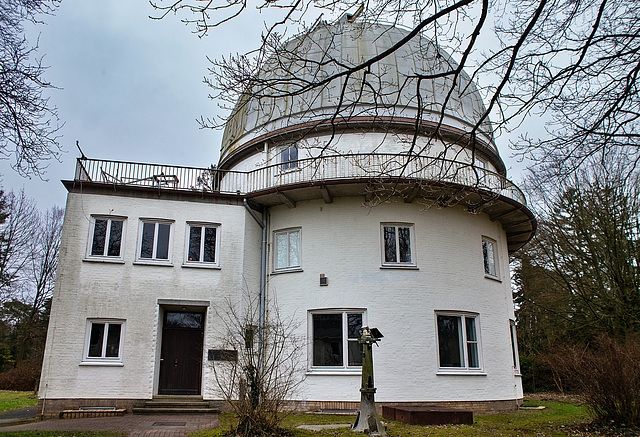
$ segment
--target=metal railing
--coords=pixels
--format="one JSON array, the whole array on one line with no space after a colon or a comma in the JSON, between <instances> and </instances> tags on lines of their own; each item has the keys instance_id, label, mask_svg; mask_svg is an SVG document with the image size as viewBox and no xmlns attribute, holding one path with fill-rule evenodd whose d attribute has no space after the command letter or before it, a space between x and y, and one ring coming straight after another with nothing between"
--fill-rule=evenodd
<instances>
[{"instance_id":1,"label":"metal railing","mask_svg":"<svg viewBox=\"0 0 640 437\"><path fill-rule=\"evenodd\" d=\"M138 186L162 189L214 192L243 195L284 186L324 181L358 179L384 182L396 179L457 184L481 189L510 198L526 206L525 196L517 186L497 173L462 162L433 157L392 154L341 154L302 159L294 163L267 165L248 172L221 170L214 168L198 168L78 158L74 180L125 186Z\"/></svg>"}]
</instances>

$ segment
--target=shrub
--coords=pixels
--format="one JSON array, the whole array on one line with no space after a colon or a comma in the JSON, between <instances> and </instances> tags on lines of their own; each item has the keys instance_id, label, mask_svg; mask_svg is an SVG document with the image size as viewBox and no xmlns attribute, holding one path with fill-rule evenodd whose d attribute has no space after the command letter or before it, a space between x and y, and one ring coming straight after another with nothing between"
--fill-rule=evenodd
<instances>
[{"instance_id":1,"label":"shrub","mask_svg":"<svg viewBox=\"0 0 640 437\"><path fill-rule=\"evenodd\" d=\"M601 336L588 346L569 346L549 357L549 361L559 374L563 376L565 380L576 383L581 390L587 406L593 414L597 422L623 424L634 426L640 426L640 341L635 338L629 338L624 341L615 340L605 336Z\"/></svg>"},{"instance_id":2,"label":"shrub","mask_svg":"<svg viewBox=\"0 0 640 437\"><path fill-rule=\"evenodd\" d=\"M7 371L0 373L0 390L27 391L32 391L37 390L37 385L39 380L41 368L41 362L37 361L23 361L18 363L15 367Z\"/></svg>"}]
</instances>

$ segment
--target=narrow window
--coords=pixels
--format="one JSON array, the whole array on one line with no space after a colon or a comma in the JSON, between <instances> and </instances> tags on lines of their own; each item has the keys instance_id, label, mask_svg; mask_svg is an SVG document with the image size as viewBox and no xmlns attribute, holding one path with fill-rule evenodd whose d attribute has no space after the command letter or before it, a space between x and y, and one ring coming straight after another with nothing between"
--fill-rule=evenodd
<instances>
[{"instance_id":1,"label":"narrow window","mask_svg":"<svg viewBox=\"0 0 640 437\"><path fill-rule=\"evenodd\" d=\"M439 366L442 368L448 368L464 370L466 369L477 370L481 367L480 362L479 339L477 325L477 316L473 315L465 314L458 315L454 314L437 314L437 333L439 357Z\"/></svg>"},{"instance_id":2,"label":"narrow window","mask_svg":"<svg viewBox=\"0 0 640 437\"><path fill-rule=\"evenodd\" d=\"M324 310L311 312L310 317L312 345L311 367L329 367L343 369L350 367L360 367L362 363L362 346L358 341L363 323L363 311L333 311Z\"/></svg>"},{"instance_id":3,"label":"narrow window","mask_svg":"<svg viewBox=\"0 0 640 437\"><path fill-rule=\"evenodd\" d=\"M89 257L103 257L122 258L121 251L122 247L124 223L125 218L108 218L92 217L92 233L90 243Z\"/></svg>"},{"instance_id":4,"label":"narrow window","mask_svg":"<svg viewBox=\"0 0 640 437\"><path fill-rule=\"evenodd\" d=\"M300 259L300 243L301 233L300 229L294 229L292 230L278 231L274 233L275 252L274 261L275 266L274 271L292 269L297 269L301 266Z\"/></svg>"},{"instance_id":5,"label":"narrow window","mask_svg":"<svg viewBox=\"0 0 640 437\"><path fill-rule=\"evenodd\" d=\"M124 322L120 320L102 320L101 319L88 321L88 327L85 360L90 361L100 360L109 361L122 361L121 348Z\"/></svg>"},{"instance_id":6,"label":"narrow window","mask_svg":"<svg viewBox=\"0 0 640 437\"><path fill-rule=\"evenodd\" d=\"M193 224L188 224L187 243L187 254L186 263L213 265L218 264L217 255L217 247L219 226L214 224Z\"/></svg>"},{"instance_id":7,"label":"narrow window","mask_svg":"<svg viewBox=\"0 0 640 437\"><path fill-rule=\"evenodd\" d=\"M382 224L383 256L383 265L396 266L411 265L415 265L412 248L414 243L412 241L413 225Z\"/></svg>"},{"instance_id":8,"label":"narrow window","mask_svg":"<svg viewBox=\"0 0 640 437\"><path fill-rule=\"evenodd\" d=\"M482 238L482 245L483 257L484 269L485 275L491 277L496 278L498 277L497 272L496 241L486 238Z\"/></svg>"},{"instance_id":9,"label":"narrow window","mask_svg":"<svg viewBox=\"0 0 640 437\"><path fill-rule=\"evenodd\" d=\"M141 230L139 250L139 259L144 260L148 260L169 261L171 252L171 231L172 223L149 221L143 221Z\"/></svg>"},{"instance_id":10,"label":"narrow window","mask_svg":"<svg viewBox=\"0 0 640 437\"><path fill-rule=\"evenodd\" d=\"M516 329L516 325L514 320L510 320L510 334L512 353L514 373L519 373L519 360L517 342Z\"/></svg>"},{"instance_id":11,"label":"narrow window","mask_svg":"<svg viewBox=\"0 0 640 437\"><path fill-rule=\"evenodd\" d=\"M296 145L292 145L284 148L280 153L280 161L282 170L288 170L293 169L298 167L298 150Z\"/></svg>"}]
</instances>

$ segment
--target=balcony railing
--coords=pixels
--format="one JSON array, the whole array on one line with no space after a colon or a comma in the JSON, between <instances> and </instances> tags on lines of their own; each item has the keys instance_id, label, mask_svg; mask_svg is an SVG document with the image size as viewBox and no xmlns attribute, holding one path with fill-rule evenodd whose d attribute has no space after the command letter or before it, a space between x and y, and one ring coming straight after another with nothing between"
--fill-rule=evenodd
<instances>
[{"instance_id":1,"label":"balcony railing","mask_svg":"<svg viewBox=\"0 0 640 437\"><path fill-rule=\"evenodd\" d=\"M214 168L198 168L88 159L79 157L74 180L123 186L137 186L163 189L214 192L243 195L273 188L306 183L353 179L383 181L397 179L457 184L484 190L510 198L526 206L525 196L517 186L497 173L462 162L432 157L391 154L342 154L298 160L285 166L278 164L264 166L248 172L221 170Z\"/></svg>"}]
</instances>

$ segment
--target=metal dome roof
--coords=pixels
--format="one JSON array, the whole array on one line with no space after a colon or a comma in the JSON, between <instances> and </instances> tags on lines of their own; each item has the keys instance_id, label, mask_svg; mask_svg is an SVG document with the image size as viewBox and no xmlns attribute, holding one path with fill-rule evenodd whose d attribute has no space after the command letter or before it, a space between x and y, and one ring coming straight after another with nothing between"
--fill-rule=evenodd
<instances>
[{"instance_id":1,"label":"metal dome roof","mask_svg":"<svg viewBox=\"0 0 640 437\"><path fill-rule=\"evenodd\" d=\"M373 63L366 72L362 70L348 75L349 68L379 55L392 47L408 35L409 31L386 24L351 21L345 17L333 23L320 22L312 29L287 41L264 65L237 102L226 125L222 142L221 162L249 141L283 128L326 120L332 117L340 104L339 120L360 118L415 119L419 107L424 111L420 117L426 121L439 121L443 103L452 83L452 75L422 79L419 96L416 92L417 80L415 74L434 75L455 70L459 66L452 58L424 36L418 35L389 55ZM443 124L468 132L486 110L476 86L463 71L445 108ZM490 122L486 118L478 132L495 152ZM363 77L368 83L363 87ZM321 86L309 87L320 82Z\"/></svg>"}]
</instances>

